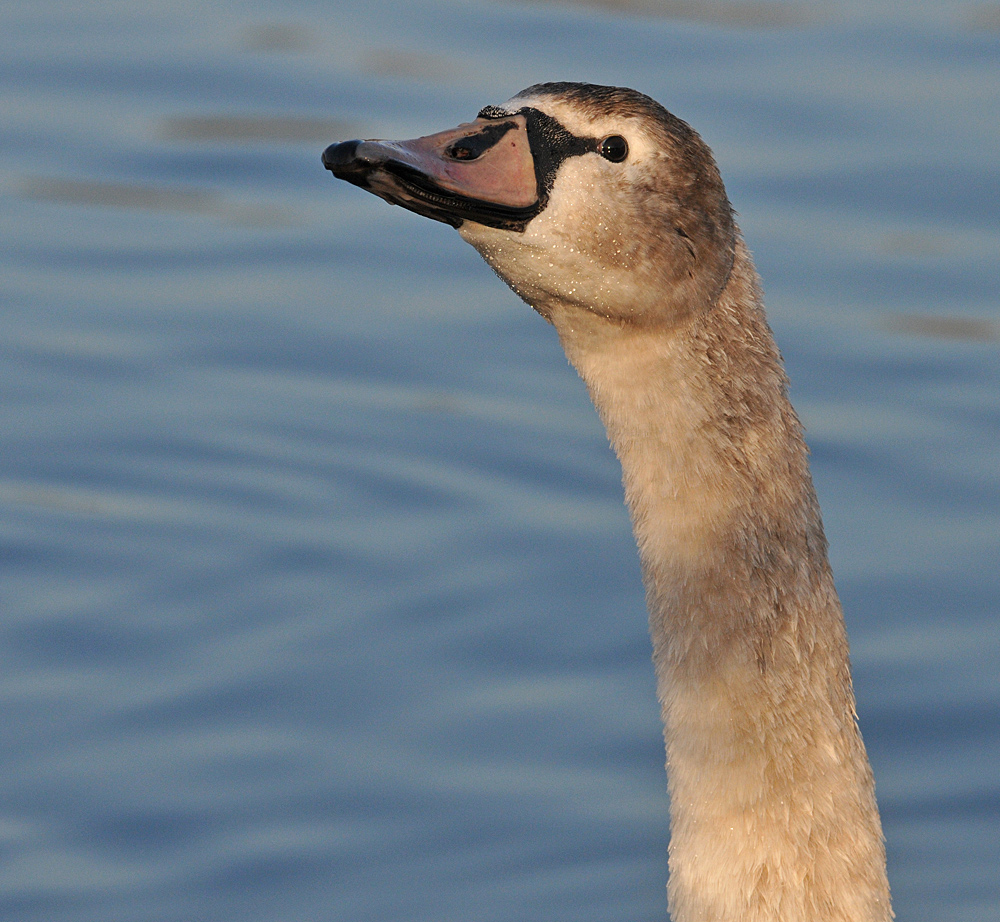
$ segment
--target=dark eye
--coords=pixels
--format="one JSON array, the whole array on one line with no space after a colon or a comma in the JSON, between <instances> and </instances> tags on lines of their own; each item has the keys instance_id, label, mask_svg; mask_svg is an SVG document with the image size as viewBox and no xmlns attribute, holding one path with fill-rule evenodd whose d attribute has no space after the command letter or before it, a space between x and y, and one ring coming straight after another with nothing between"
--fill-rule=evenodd
<instances>
[{"instance_id":1,"label":"dark eye","mask_svg":"<svg viewBox=\"0 0 1000 922\"><path fill-rule=\"evenodd\" d=\"M624 161L628 154L628 146L627 141L622 137L615 134L604 139L600 142L598 150L601 156L612 162L618 163Z\"/></svg>"}]
</instances>

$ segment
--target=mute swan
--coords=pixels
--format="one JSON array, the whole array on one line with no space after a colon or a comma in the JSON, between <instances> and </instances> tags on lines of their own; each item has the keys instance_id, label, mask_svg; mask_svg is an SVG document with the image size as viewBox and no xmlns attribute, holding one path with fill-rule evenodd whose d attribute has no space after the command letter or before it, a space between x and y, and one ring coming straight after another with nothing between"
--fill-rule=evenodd
<instances>
[{"instance_id":1,"label":"mute swan","mask_svg":"<svg viewBox=\"0 0 1000 922\"><path fill-rule=\"evenodd\" d=\"M473 123L412 141L349 141L329 146L322 161L335 175L422 215L453 225L512 289L554 327L569 359L585 383L623 468L623 483L642 563L665 736L671 811L668 900L674 922L884 922L892 918L881 827L869 762L858 730L842 611L835 591L801 428L787 397L787 378L763 312L759 282L710 151L696 133L650 98L629 89L553 82L530 87L500 106L486 106Z\"/></svg>"}]
</instances>

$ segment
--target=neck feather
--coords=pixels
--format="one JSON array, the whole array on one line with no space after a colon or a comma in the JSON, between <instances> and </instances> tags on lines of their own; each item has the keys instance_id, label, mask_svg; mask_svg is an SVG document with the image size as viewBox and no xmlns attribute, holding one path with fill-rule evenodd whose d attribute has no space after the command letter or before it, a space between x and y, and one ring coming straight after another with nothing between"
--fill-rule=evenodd
<instances>
[{"instance_id":1,"label":"neck feather","mask_svg":"<svg viewBox=\"0 0 1000 922\"><path fill-rule=\"evenodd\" d=\"M569 357L586 383L622 464L624 485L642 562L665 732L671 802L670 905L674 922L883 922L891 918L883 842L868 760L857 728L842 611L835 592L800 426L788 401L785 374L762 310L757 280L749 255L740 241L732 275L716 306L670 330L612 324L567 304L550 315Z\"/></svg>"}]
</instances>

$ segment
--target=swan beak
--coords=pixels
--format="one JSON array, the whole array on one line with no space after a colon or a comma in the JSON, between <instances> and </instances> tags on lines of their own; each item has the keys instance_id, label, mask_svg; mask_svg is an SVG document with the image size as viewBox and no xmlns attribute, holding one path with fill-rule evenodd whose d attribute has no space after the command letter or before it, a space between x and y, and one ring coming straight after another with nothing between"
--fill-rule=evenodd
<instances>
[{"instance_id":1,"label":"swan beak","mask_svg":"<svg viewBox=\"0 0 1000 922\"><path fill-rule=\"evenodd\" d=\"M528 221L541 211L539 184L525 116L518 114L496 119L480 119L440 133L408 141L352 140L331 145L322 154L323 165L336 176L370 191L389 202L457 228L466 220L501 229L523 231Z\"/></svg>"}]
</instances>

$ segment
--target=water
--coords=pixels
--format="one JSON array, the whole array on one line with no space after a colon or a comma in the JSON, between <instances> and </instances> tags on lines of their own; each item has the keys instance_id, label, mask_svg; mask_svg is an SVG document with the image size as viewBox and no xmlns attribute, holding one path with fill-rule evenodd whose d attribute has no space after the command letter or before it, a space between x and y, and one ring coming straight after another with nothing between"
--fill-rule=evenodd
<instances>
[{"instance_id":1,"label":"water","mask_svg":"<svg viewBox=\"0 0 1000 922\"><path fill-rule=\"evenodd\" d=\"M978 3L845 4L683 2L617 4L392 2L124 3L43 1L1 7L0 183L2 654L0 685L0 917L23 922L615 920L664 919L667 824L661 744L639 575L614 461L587 398L548 327L512 297L457 235L330 179L318 161L327 142L354 136L409 137L452 125L538 79L577 79L637 86L692 122L714 147L759 269L804 422L852 642L859 708L878 783L899 920L1000 921L1000 576L997 253L1000 249L1000 6Z\"/></svg>"}]
</instances>

